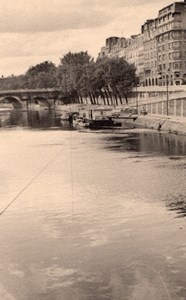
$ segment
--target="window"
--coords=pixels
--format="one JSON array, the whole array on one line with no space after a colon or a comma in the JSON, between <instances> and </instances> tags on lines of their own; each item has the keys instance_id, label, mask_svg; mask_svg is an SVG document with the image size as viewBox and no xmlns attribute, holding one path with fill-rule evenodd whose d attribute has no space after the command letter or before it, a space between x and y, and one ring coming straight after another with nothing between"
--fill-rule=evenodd
<instances>
[{"instance_id":1,"label":"window","mask_svg":"<svg viewBox=\"0 0 186 300\"><path fill-rule=\"evenodd\" d=\"M180 68L182 65L182 63L180 62L175 62L174 64L173 62L173 67L176 68Z\"/></svg>"},{"instance_id":2,"label":"window","mask_svg":"<svg viewBox=\"0 0 186 300\"><path fill-rule=\"evenodd\" d=\"M172 23L172 28L175 28L173 29L177 28L181 28L182 27L182 23L180 22L175 21L175 22Z\"/></svg>"},{"instance_id":3,"label":"window","mask_svg":"<svg viewBox=\"0 0 186 300\"><path fill-rule=\"evenodd\" d=\"M181 37L181 32L179 31L174 31L176 32L172 32L172 36L175 37Z\"/></svg>"},{"instance_id":4,"label":"window","mask_svg":"<svg viewBox=\"0 0 186 300\"><path fill-rule=\"evenodd\" d=\"M162 27L163 26L159 27L158 32L161 33L162 33Z\"/></svg>"},{"instance_id":5,"label":"window","mask_svg":"<svg viewBox=\"0 0 186 300\"><path fill-rule=\"evenodd\" d=\"M173 18L174 17L176 16L180 17L181 16L181 12L176 12L172 13Z\"/></svg>"},{"instance_id":6,"label":"window","mask_svg":"<svg viewBox=\"0 0 186 300\"><path fill-rule=\"evenodd\" d=\"M173 42L172 45L174 49L177 48L181 47L182 43L181 45L181 42Z\"/></svg>"},{"instance_id":7,"label":"window","mask_svg":"<svg viewBox=\"0 0 186 300\"><path fill-rule=\"evenodd\" d=\"M181 58L181 53L179 52L173 52L172 55L173 59L177 59Z\"/></svg>"},{"instance_id":8,"label":"window","mask_svg":"<svg viewBox=\"0 0 186 300\"><path fill-rule=\"evenodd\" d=\"M159 42L162 42L163 41L163 37L162 34L159 38Z\"/></svg>"},{"instance_id":9,"label":"window","mask_svg":"<svg viewBox=\"0 0 186 300\"><path fill-rule=\"evenodd\" d=\"M180 76L180 72L174 72L174 74L175 78L179 78Z\"/></svg>"}]
</instances>

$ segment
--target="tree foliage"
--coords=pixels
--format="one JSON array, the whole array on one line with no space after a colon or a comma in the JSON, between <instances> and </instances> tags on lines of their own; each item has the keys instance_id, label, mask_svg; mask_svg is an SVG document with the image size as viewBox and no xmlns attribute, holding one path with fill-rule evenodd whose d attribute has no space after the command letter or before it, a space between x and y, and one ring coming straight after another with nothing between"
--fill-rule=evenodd
<instances>
[{"instance_id":1,"label":"tree foliage","mask_svg":"<svg viewBox=\"0 0 186 300\"><path fill-rule=\"evenodd\" d=\"M24 75L10 77L6 80L2 78L0 81L0 89L22 89L26 88L30 89L41 88L59 88L66 102L90 102L93 104L98 103L100 98L106 104L119 104L124 102L122 101L128 102L128 96L137 79L135 73L136 71L135 66L125 61L124 58L110 58L106 57L97 59L96 61L86 52L81 51L76 53L69 52L61 58L59 66L57 68L51 61L45 61L39 64L30 67Z\"/></svg>"},{"instance_id":2,"label":"tree foliage","mask_svg":"<svg viewBox=\"0 0 186 300\"><path fill-rule=\"evenodd\" d=\"M1 90L18 89L22 89L29 88L27 89L44 88L52 88L56 87L57 83L56 73L57 69L55 65L52 62L46 61L35 66L31 66L24 75L17 76L13 76L6 78L1 78L0 81L0 88Z\"/></svg>"},{"instance_id":3,"label":"tree foliage","mask_svg":"<svg viewBox=\"0 0 186 300\"><path fill-rule=\"evenodd\" d=\"M81 93L84 88L85 82L83 83L87 67L91 64L92 60L91 56L86 52L80 51L82 52L76 53L72 53L70 52L65 55L60 61L61 62L58 68L57 76L58 80L58 85L64 94L70 96L68 97L73 99L79 101L81 101L82 93Z\"/></svg>"},{"instance_id":4,"label":"tree foliage","mask_svg":"<svg viewBox=\"0 0 186 300\"><path fill-rule=\"evenodd\" d=\"M123 97L128 102L128 95L131 89L134 85L135 79L135 74L136 70L134 65L129 64L122 58L106 58L98 59L95 63L87 52L72 53L70 52L62 58L60 66L58 68L58 84L64 94L75 101L81 102L84 97L85 99L89 98L92 104L97 103L99 98L101 97L105 104L117 104L122 103Z\"/></svg>"},{"instance_id":5,"label":"tree foliage","mask_svg":"<svg viewBox=\"0 0 186 300\"><path fill-rule=\"evenodd\" d=\"M51 88L56 87L56 72L57 68L56 67L52 62L46 61L45 62L38 64L29 68L25 75L25 79L27 87L28 88Z\"/></svg>"}]
</instances>

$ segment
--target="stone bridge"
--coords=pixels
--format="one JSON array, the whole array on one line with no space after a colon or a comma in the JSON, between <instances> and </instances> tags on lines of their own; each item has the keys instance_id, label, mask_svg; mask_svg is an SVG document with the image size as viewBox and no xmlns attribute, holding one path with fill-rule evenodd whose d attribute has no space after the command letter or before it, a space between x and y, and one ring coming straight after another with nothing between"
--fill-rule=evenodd
<instances>
[{"instance_id":1,"label":"stone bridge","mask_svg":"<svg viewBox=\"0 0 186 300\"><path fill-rule=\"evenodd\" d=\"M48 108L51 108L55 106L56 101L61 99L61 91L56 89L28 89L24 90L14 90L0 91L0 106L3 107L1 106L13 105L14 108L19 109L28 109L30 105L35 104L39 104Z\"/></svg>"}]
</instances>

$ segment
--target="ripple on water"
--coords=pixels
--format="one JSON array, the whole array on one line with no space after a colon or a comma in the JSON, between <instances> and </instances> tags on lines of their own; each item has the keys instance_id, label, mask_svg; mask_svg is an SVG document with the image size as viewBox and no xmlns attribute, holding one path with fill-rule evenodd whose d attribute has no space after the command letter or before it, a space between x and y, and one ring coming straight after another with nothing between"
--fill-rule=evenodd
<instances>
[{"instance_id":1,"label":"ripple on water","mask_svg":"<svg viewBox=\"0 0 186 300\"><path fill-rule=\"evenodd\" d=\"M171 194L167 195L167 196L165 200L166 204L166 205L169 211L172 211L176 213L176 218L182 218L186 217L186 200L184 195L182 194L175 195Z\"/></svg>"}]
</instances>

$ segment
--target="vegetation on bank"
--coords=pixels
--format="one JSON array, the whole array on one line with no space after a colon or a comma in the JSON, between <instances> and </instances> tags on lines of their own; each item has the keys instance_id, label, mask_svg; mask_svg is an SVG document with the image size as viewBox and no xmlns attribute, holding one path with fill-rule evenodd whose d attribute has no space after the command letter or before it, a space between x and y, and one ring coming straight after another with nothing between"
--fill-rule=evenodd
<instances>
[{"instance_id":1,"label":"vegetation on bank","mask_svg":"<svg viewBox=\"0 0 186 300\"><path fill-rule=\"evenodd\" d=\"M66 103L75 102L81 103L89 100L93 104L97 103L98 99L101 97L105 104L113 103L118 104L122 103L122 99L125 99L128 103L128 96L132 88L137 81L136 74L136 69L134 65L127 62L122 58L110 58L106 57L97 59L96 62L87 52L72 53L70 52L60 59L60 64L56 67L51 61L46 61L31 67L28 70L24 75L5 78L0 78L0 90L19 89L54 88L60 89L62 94L63 99Z\"/></svg>"}]
</instances>

